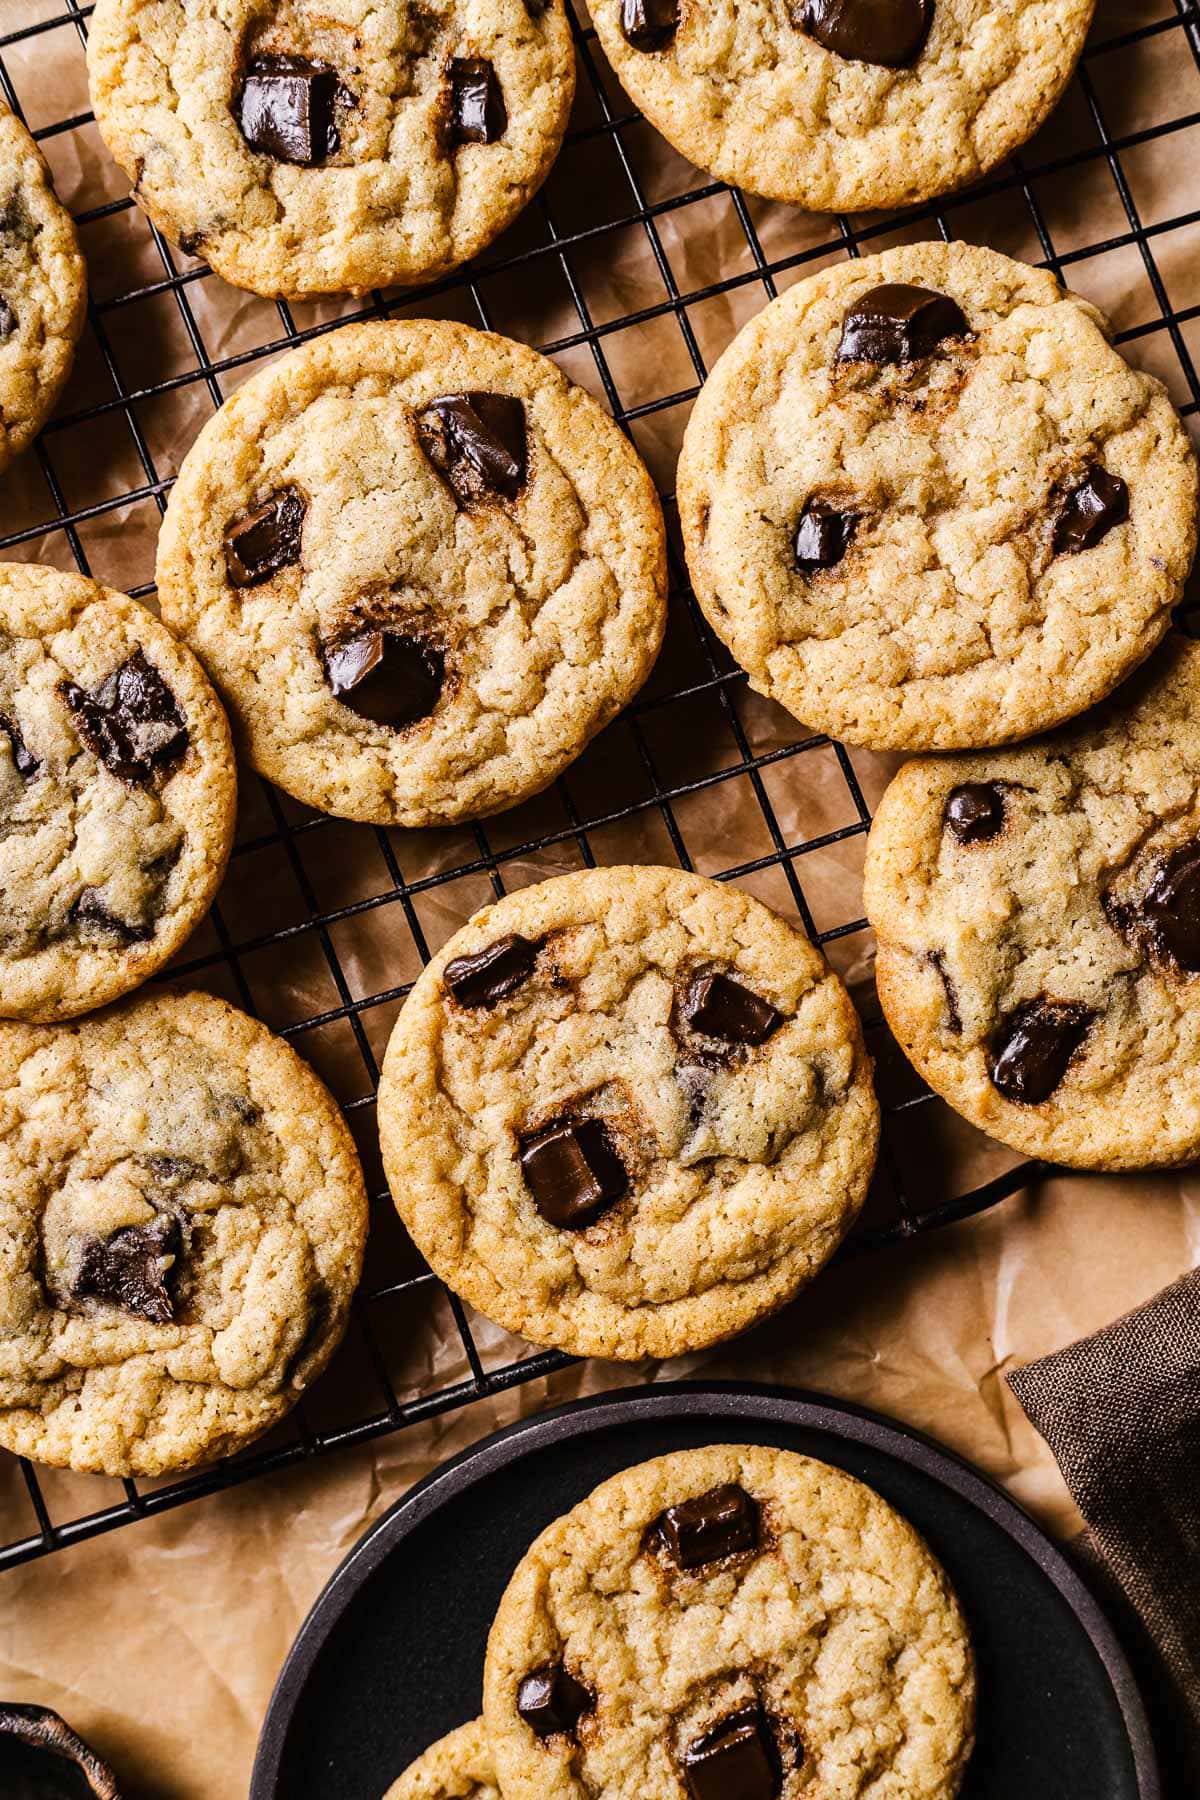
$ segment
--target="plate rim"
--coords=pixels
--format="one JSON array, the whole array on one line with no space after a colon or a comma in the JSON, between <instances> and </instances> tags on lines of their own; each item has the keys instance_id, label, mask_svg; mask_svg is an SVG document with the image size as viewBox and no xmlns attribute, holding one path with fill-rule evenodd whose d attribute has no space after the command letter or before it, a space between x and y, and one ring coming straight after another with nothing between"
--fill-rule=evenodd
<instances>
[{"instance_id":1,"label":"plate rim","mask_svg":"<svg viewBox=\"0 0 1200 1800\"><path fill-rule=\"evenodd\" d=\"M981 1511L1032 1558L1077 1618L1110 1680L1130 1746L1140 1800L1163 1800L1161 1773L1146 1711L1132 1669L1103 1610L1072 1564L1033 1516L991 1477L917 1429L858 1404L788 1385L756 1382L687 1380L622 1387L583 1397L529 1415L486 1435L425 1475L394 1502L348 1551L312 1604L286 1656L269 1699L253 1765L248 1800L283 1800L282 1767L288 1736L307 1679L336 1626L384 1558L445 1502L520 1458L577 1434L627 1422L633 1416L677 1418L695 1415L797 1425L860 1443L920 1470Z\"/></svg>"}]
</instances>

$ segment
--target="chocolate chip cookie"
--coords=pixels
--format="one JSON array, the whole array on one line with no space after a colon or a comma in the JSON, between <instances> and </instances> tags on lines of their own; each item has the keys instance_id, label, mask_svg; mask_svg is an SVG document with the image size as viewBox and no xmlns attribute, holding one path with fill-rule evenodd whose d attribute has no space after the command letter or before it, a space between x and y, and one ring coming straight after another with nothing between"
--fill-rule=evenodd
<instances>
[{"instance_id":1,"label":"chocolate chip cookie","mask_svg":"<svg viewBox=\"0 0 1200 1800\"><path fill-rule=\"evenodd\" d=\"M500 1800L491 1753L484 1730L483 1719L479 1718L452 1731L429 1747L387 1790L383 1800Z\"/></svg>"},{"instance_id":2,"label":"chocolate chip cookie","mask_svg":"<svg viewBox=\"0 0 1200 1800\"><path fill-rule=\"evenodd\" d=\"M706 171L758 194L824 212L892 208L943 193L981 176L1031 137L1056 105L1078 60L1094 9L1094 0L794 0L771 0L751 8L729 0L701 8L670 0L597 0L591 13L606 56L632 99L678 151Z\"/></svg>"},{"instance_id":3,"label":"chocolate chip cookie","mask_svg":"<svg viewBox=\"0 0 1200 1800\"><path fill-rule=\"evenodd\" d=\"M953 1800L972 1748L975 1682L968 1631L947 1578L920 1537L878 1494L840 1470L789 1451L731 1444L668 1454L617 1474L541 1534L519 1564L503 1597L487 1645L484 1718L505 1800L793 1800L819 1795L822 1800Z\"/></svg>"},{"instance_id":4,"label":"chocolate chip cookie","mask_svg":"<svg viewBox=\"0 0 1200 1800\"><path fill-rule=\"evenodd\" d=\"M1173 637L1126 689L1086 721L1014 751L912 762L899 773L880 806L868 845L865 906L877 932L879 997L896 1037L928 1083L974 1124L1017 1149L1063 1164L1102 1169L1181 1164L1200 1156L1200 737L1200 646Z\"/></svg>"},{"instance_id":5,"label":"chocolate chip cookie","mask_svg":"<svg viewBox=\"0 0 1200 1800\"><path fill-rule=\"evenodd\" d=\"M442 275L484 248L512 221L546 176L562 142L575 86L572 38L562 0L496 0L485 9L457 0L409 0L384 8L353 0L331 12L278 0L99 0L90 27L88 62L93 107L105 143L134 182L135 199L162 230L234 284L271 297L368 290Z\"/></svg>"},{"instance_id":6,"label":"chocolate chip cookie","mask_svg":"<svg viewBox=\"0 0 1200 1800\"><path fill-rule=\"evenodd\" d=\"M0 469L27 447L50 414L70 371L86 312L86 270L72 219L57 199L46 164L27 129L8 108L0 104Z\"/></svg>"},{"instance_id":7,"label":"chocolate chip cookie","mask_svg":"<svg viewBox=\"0 0 1200 1800\"><path fill-rule=\"evenodd\" d=\"M211 420L184 461L160 536L157 577L164 618L192 644L227 701L246 753L256 768L291 794L326 813L382 824L427 825L495 813L546 787L635 693L657 655L665 620L665 540L659 499L639 458L609 416L544 357L504 338L441 321L354 325L297 350L252 378Z\"/></svg>"},{"instance_id":8,"label":"chocolate chip cookie","mask_svg":"<svg viewBox=\"0 0 1200 1800\"><path fill-rule=\"evenodd\" d=\"M643 867L586 870L516 892L476 915L425 968L399 1016L387 1051L378 1099L384 1165L395 1202L414 1240L441 1279L490 1318L532 1340L583 1354L622 1358L669 1356L729 1337L788 1302L834 1252L862 1203L876 1157L878 1114L859 1024L844 987L800 931L739 890L675 869Z\"/></svg>"},{"instance_id":9,"label":"chocolate chip cookie","mask_svg":"<svg viewBox=\"0 0 1200 1800\"><path fill-rule=\"evenodd\" d=\"M931 242L840 263L793 287L745 327L715 367L689 420L677 482L688 565L705 615L759 688L813 728L878 748L971 748L1019 739L1068 719L1108 693L1164 636L1196 547L1197 464L1186 432L1160 383L1128 366L1110 344L1103 316L1050 275L977 246Z\"/></svg>"},{"instance_id":10,"label":"chocolate chip cookie","mask_svg":"<svg viewBox=\"0 0 1200 1800\"><path fill-rule=\"evenodd\" d=\"M81 1022L53 1027L0 1025L0 1231L8 1248L0 1278L0 1445L45 1463L117 1476L155 1475L230 1454L277 1422L323 1368L342 1336L363 1253L367 1219L364 1183L351 1139L333 1099L302 1059L261 1024L208 994L161 994L129 1001Z\"/></svg>"},{"instance_id":11,"label":"chocolate chip cookie","mask_svg":"<svg viewBox=\"0 0 1200 1800\"><path fill-rule=\"evenodd\" d=\"M0 1015L48 1023L94 1009L134 988L167 962L208 909L225 870L235 827L236 773L227 720L198 662L146 609L127 597L82 577L30 564L0 564L0 912Z\"/></svg>"}]
</instances>

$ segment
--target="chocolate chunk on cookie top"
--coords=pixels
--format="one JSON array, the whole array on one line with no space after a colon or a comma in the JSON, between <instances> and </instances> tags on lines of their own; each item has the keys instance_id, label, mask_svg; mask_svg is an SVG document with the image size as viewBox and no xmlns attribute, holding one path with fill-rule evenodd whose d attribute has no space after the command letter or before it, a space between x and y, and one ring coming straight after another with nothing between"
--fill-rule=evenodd
<instances>
[{"instance_id":1,"label":"chocolate chunk on cookie top","mask_svg":"<svg viewBox=\"0 0 1200 1800\"><path fill-rule=\"evenodd\" d=\"M378 1103L386 1178L408 1230L439 1276L487 1317L542 1344L619 1358L671 1355L728 1337L791 1299L831 1255L860 1208L874 1166L878 1124L868 1059L846 991L802 933L739 890L679 871L646 867L589 870L522 889L476 915L427 966L399 1015L386 1055ZM710 1497L717 1514L667 1526L687 1567L695 1544L739 1542L750 1526L728 1497Z\"/></svg>"},{"instance_id":2,"label":"chocolate chunk on cookie top","mask_svg":"<svg viewBox=\"0 0 1200 1800\"><path fill-rule=\"evenodd\" d=\"M901 770L877 810L866 857L865 904L878 938L876 984L889 1026L924 1080L972 1123L1023 1153L1070 1166L1104 1170L1186 1164L1200 1155L1200 981L1200 646L1173 636L1129 683L1085 720L1013 750L915 761Z\"/></svg>"},{"instance_id":3,"label":"chocolate chunk on cookie top","mask_svg":"<svg viewBox=\"0 0 1200 1800\"><path fill-rule=\"evenodd\" d=\"M839 1470L794 1453L750 1445L716 1445L663 1456L619 1472L541 1533L514 1570L489 1635L484 1674L484 1721L504 1800L630 1800L799 1800L803 1795L887 1793L909 1800L955 1800L973 1747L975 1672L966 1623L946 1576L916 1532L874 1492ZM739 1531L733 1556L711 1537L685 1570L661 1550L663 1520L694 1520L706 1517L770 1522L754 1537ZM526 1699L559 1670L587 1697L587 1709L572 1720L568 1706L544 1729Z\"/></svg>"},{"instance_id":4,"label":"chocolate chunk on cookie top","mask_svg":"<svg viewBox=\"0 0 1200 1800\"><path fill-rule=\"evenodd\" d=\"M0 1099L7 1125L0 1143L0 1232L11 1247L6 1274L9 1309L0 1397L0 1446L38 1461L116 1476L156 1475L235 1452L282 1417L326 1363L341 1337L361 1263L366 1227L366 1193L351 1140L334 1100L299 1057L263 1026L207 994L160 994L134 999L67 1028L0 1023ZM48 1107L57 1123L47 1136Z\"/></svg>"},{"instance_id":5,"label":"chocolate chunk on cookie top","mask_svg":"<svg viewBox=\"0 0 1200 1800\"><path fill-rule=\"evenodd\" d=\"M158 585L163 617L195 649L235 717L247 755L256 768L306 805L380 825L434 826L502 811L546 787L635 694L658 652L667 610L665 536L660 505L647 472L612 419L545 358L492 334L433 320L348 326L293 353L249 380L218 412L191 448L172 492L158 545Z\"/></svg>"},{"instance_id":6,"label":"chocolate chunk on cookie top","mask_svg":"<svg viewBox=\"0 0 1200 1800\"><path fill-rule=\"evenodd\" d=\"M537 1669L522 1679L517 1694L517 1708L519 1715L539 1740L573 1733L581 1718L592 1709L594 1703L591 1694L560 1661Z\"/></svg>"},{"instance_id":7,"label":"chocolate chunk on cookie top","mask_svg":"<svg viewBox=\"0 0 1200 1800\"><path fill-rule=\"evenodd\" d=\"M0 835L0 1015L42 1021L67 1018L102 1005L137 986L167 962L208 909L225 869L235 824L236 777L229 725L198 663L150 613L130 599L83 578L29 564L0 566L0 807L8 827Z\"/></svg>"},{"instance_id":8,"label":"chocolate chunk on cookie top","mask_svg":"<svg viewBox=\"0 0 1200 1800\"><path fill-rule=\"evenodd\" d=\"M676 1566L682 1570L693 1570L756 1549L760 1542L760 1509L757 1502L736 1483L725 1483L693 1498L666 1508L655 1523L654 1530Z\"/></svg>"},{"instance_id":9,"label":"chocolate chunk on cookie top","mask_svg":"<svg viewBox=\"0 0 1200 1800\"><path fill-rule=\"evenodd\" d=\"M706 618L759 691L786 707L806 728L877 749L961 749L1017 741L1070 719L1109 694L1158 644L1182 595L1196 546L1197 468L1190 440L1163 386L1123 361L1100 314L1048 274L972 244L914 243L829 268L798 283L745 326L711 372L688 421L676 484L687 565Z\"/></svg>"},{"instance_id":10,"label":"chocolate chunk on cookie top","mask_svg":"<svg viewBox=\"0 0 1200 1800\"><path fill-rule=\"evenodd\" d=\"M564 0L498 0L483 14L463 0L432 0L380 10L365 0L346 0L336 9L260 6L256 0L101 0L90 22L88 60L93 109L108 147L134 183L134 199L169 236L237 285L270 297L349 292L416 283L446 273L483 249L507 227L543 182L563 140L574 91L575 61Z\"/></svg>"},{"instance_id":11,"label":"chocolate chunk on cookie top","mask_svg":"<svg viewBox=\"0 0 1200 1800\"><path fill-rule=\"evenodd\" d=\"M902 68L914 62L925 44L934 15L934 0L803 0L799 15L805 30L825 49L844 59L891 68Z\"/></svg>"}]
</instances>

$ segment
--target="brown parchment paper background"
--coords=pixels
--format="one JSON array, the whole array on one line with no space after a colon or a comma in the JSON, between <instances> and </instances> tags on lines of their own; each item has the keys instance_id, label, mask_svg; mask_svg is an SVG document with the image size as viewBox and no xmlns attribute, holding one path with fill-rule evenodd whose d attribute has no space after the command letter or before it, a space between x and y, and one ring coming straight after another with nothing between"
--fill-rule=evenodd
<instances>
[{"instance_id":1,"label":"brown parchment paper background","mask_svg":"<svg viewBox=\"0 0 1200 1800\"><path fill-rule=\"evenodd\" d=\"M999 1479L1063 1539L1081 1525L1048 1453L1005 1388L1004 1370L1109 1321L1200 1260L1200 1184L1191 1176L1053 1179L981 1216L893 1251L844 1258L782 1317L717 1352L652 1367L588 1364L439 1419L83 1543L0 1576L0 1697L55 1705L116 1764L129 1794L145 1800L242 1800L271 1683L308 1606L353 1541L412 1481L489 1430L551 1403L626 1382L702 1373L798 1383L868 1404L932 1433ZM208 381L173 293L124 298L165 278L164 264L140 214L128 208L89 220L80 230L98 308L45 450L68 509L101 508L76 526L79 546L97 577L127 589L151 582L159 508L123 409L76 421L88 406L169 382L131 407L159 480L168 480L212 407L267 356L282 327L274 304L235 291L181 255L187 299L211 358L255 357ZM1125 352L1188 401L1183 355L1197 352L1197 319L1169 333L1091 109L1099 104L1171 307L1200 309L1197 227L1175 223L1200 206L1200 125L1162 136L1155 128L1200 110L1200 77L1182 29L1096 56L1026 156L1034 198L1058 256L1107 245L1067 264L1067 279L1135 335ZM546 193L559 232L609 227L570 252L571 270L597 325L665 300L668 293L644 227L617 223L635 208L609 136L568 143ZM78 215L122 198L128 189L90 121L80 37L69 23L7 47L3 63L33 128L70 123L43 141L63 198ZM658 237L680 294L753 273L754 258L730 196L723 192L657 215ZM1013 1163L933 1103L916 1109L892 1136L918 1204L962 1191ZM695 866L712 873L770 853L760 807L740 775L678 800L675 812ZM468 1373L444 1298L426 1284L381 1329L390 1375L402 1400ZM276 1027L301 1022L338 1003L314 932L240 958L257 1009ZM540 345L579 331L560 263L546 255L479 283L493 327ZM695 376L677 320L670 312L604 337L604 352L626 408L692 387ZM220 906L235 945L308 916L295 872L277 846L236 858ZM847 791L831 750L816 750L764 769L764 784L790 844L847 823ZM420 960L398 904L334 925L334 945L357 1000L412 979ZM303 838L303 871L324 910L391 888L374 834L340 823ZM28 533L8 555L74 567L44 463L31 453L0 482L0 533ZM663 783L727 768L739 758L718 712L681 704L644 717ZM954 202L943 213L952 232L1037 261L1044 254L1025 195L1012 185L990 198ZM770 262L824 247L811 262L779 272L779 288L845 253L835 222L752 200L747 209ZM640 763L618 724L586 754L570 779L579 814L593 817L637 798ZM820 929L860 916L861 836L804 856L798 871ZM706 182L639 122L621 134L649 202L689 193ZM306 1413L315 1427L367 1416L369 1371L351 1342L311 1397ZM707 363L768 296L751 278L685 310ZM346 1103L370 1087L345 1021L293 1037ZM653 806L588 836L599 860L675 860L661 815ZM423 894L417 912L432 949L490 896L485 877L470 875ZM408 879L470 861L473 847L462 832L391 834ZM41 1484L56 1524L122 1499L119 1483L46 1471ZM636 421L634 436L666 493L689 406L683 402ZM741 688L734 702L755 753L798 742L802 728ZM561 803L547 796L488 826L497 852L561 828ZM1094 42L1177 15L1172 0L1100 0ZM0 1533L10 1542L37 1527L17 1463L0 1452ZM366 1282L379 1286L412 1255L385 1207L376 1209ZM861 931L830 946L865 1015L874 1017L869 940ZM581 847L570 835L547 852L503 864L509 888L579 864ZM654 686L682 685L695 661L694 639L677 614ZM61 15L61 0L0 0L0 34ZM895 1097L912 1090L900 1057L876 1029L880 1090ZM871 805L885 786L893 760L855 752L852 761ZM244 781L242 839L272 829L259 783ZM462 288L400 309L479 320ZM521 1354L505 1333L473 1321L486 1367ZM576 344L558 356L573 378L602 393L590 349ZM795 910L778 867L745 882L786 914ZM375 1055L381 1054L396 1007L382 1003L361 1013ZM370 1180L379 1187L372 1111L353 1114ZM499 252L547 241L544 219L529 212ZM293 308L299 329L353 310L337 299ZM875 236L868 248L936 233L928 218ZM226 967L215 961L194 978L236 999ZM598 123L597 101L582 77L575 126ZM186 956L215 955L219 942L206 924ZM1094 153L1064 176L1046 166L1083 148Z\"/></svg>"}]
</instances>

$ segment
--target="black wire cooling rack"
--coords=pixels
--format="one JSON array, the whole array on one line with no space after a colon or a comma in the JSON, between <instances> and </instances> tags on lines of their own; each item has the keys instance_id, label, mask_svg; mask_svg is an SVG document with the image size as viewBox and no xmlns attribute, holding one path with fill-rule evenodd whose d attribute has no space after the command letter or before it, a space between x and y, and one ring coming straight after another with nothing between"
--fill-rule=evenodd
<instances>
[{"instance_id":1,"label":"black wire cooling rack","mask_svg":"<svg viewBox=\"0 0 1200 1800\"><path fill-rule=\"evenodd\" d=\"M510 331L510 296L533 299L552 286L569 307L570 328L535 344L595 391L648 455L679 427L713 357L703 322L717 301L725 333L805 269L906 237L966 235L1041 261L1084 288L1116 259L1127 304L1117 312L1126 353L1163 376L1185 416L1200 409L1190 341L1200 308L1179 286L1188 240L1187 169L1200 169L1200 13L1182 0L1104 0L1080 71L1052 126L986 184L895 217L814 219L757 202L682 165L669 181L646 177L648 129L617 89L590 28L575 22L580 94L558 171L512 233L478 263L424 290L319 308L260 302L254 343L229 332L217 357L206 294L224 284L150 228L123 192L75 214L92 264L89 233L107 226L142 233L132 267L144 281L92 296L86 340L88 404L79 407L77 377L29 458L19 499L0 491L0 553L39 558L113 580L97 562L138 516L161 515L170 485L157 444L154 406L165 398L198 402L195 429L252 364L354 318L430 312ZM403 836L310 815L244 772L244 823L222 899L173 972L216 987L276 1027L328 1073L359 1141L374 1190L372 1248L352 1327L357 1376L338 1384L333 1367L283 1432L221 1467L161 1483L124 1483L110 1504L88 1503L115 1484L74 1480L64 1500L45 1471L20 1464L35 1526L0 1544L0 1566L16 1564L267 1472L390 1432L551 1373L568 1360L497 1335L437 1283L399 1234L374 1155L374 1092L385 1028L445 924L438 902L453 888L461 917L510 884L561 867L627 859L625 831L640 834L644 858L691 866L698 807L710 816L701 872L751 885L794 913L848 974L868 970L866 919L828 912L828 858L850 873L870 821L864 758L759 704L702 623L675 551L668 649L648 689L544 800L462 832ZM928 1153L931 1100L886 1041L868 985L864 1007L886 1101L881 1177L851 1249L878 1248L984 1210L1042 1171L1009 1158L983 1185L960 1183ZM95 162L98 148L82 70L90 7L57 0L0 0L0 88L55 164L75 136ZM397 1319L427 1320L436 1306L456 1348L448 1362L398 1375L392 1345ZM331 897L314 871L323 833L329 867L349 831L374 846L371 891ZM631 308L591 299L590 274L622 262L635 239L657 296ZM728 277L696 286L677 273L719 202ZM164 373L149 344L144 305L182 343L184 365ZM660 364L673 391L629 398L630 360ZM743 824L714 863L711 821L731 806ZM82 102L69 117L43 118L45 79ZM1139 114L1138 82L1171 96L1170 117ZM239 869L251 871L252 905L233 901ZM77 447L83 433L103 426L107 450ZM382 941L404 945L412 966L376 953ZM273 970L290 997L281 1017L270 983ZM152 582L117 580L138 598L153 595ZM795 800L810 789L824 796L815 813Z\"/></svg>"}]
</instances>

